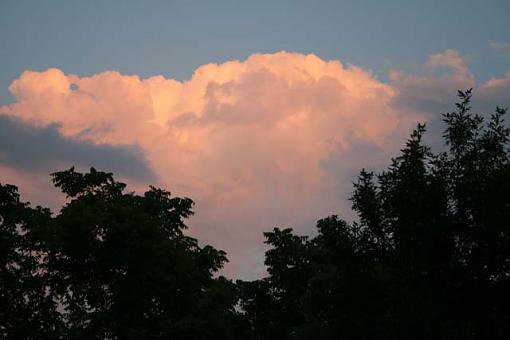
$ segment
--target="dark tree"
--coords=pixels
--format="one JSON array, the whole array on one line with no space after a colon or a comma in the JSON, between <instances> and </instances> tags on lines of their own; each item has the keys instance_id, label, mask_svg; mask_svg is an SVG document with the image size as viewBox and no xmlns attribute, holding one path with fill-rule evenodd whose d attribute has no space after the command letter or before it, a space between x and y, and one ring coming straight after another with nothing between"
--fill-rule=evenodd
<instances>
[{"instance_id":1,"label":"dark tree","mask_svg":"<svg viewBox=\"0 0 510 340\"><path fill-rule=\"evenodd\" d=\"M90 173L82 174L72 169L52 174L54 183L71 199L54 218L48 210L32 209L20 202L13 186L1 186L2 245L1 302L8 309L0 309L2 330L12 339L39 338L43 328L53 332L51 338L82 339L234 339L241 333L241 319L235 308L238 299L235 285L226 278L212 276L226 261L225 253L208 246L200 247L196 239L184 235L185 219L192 214L192 199L172 197L169 192L152 187L142 196L123 192L125 185L114 180L111 174L90 169ZM38 230L32 237L30 230ZM44 261L37 261L36 253Z\"/></svg>"},{"instance_id":2,"label":"dark tree","mask_svg":"<svg viewBox=\"0 0 510 340\"><path fill-rule=\"evenodd\" d=\"M50 223L51 218L49 210L40 208L30 208L28 204L20 201L16 186L0 184L0 339L56 339L55 335L62 332L62 323L58 317L53 300L49 292L49 287L45 273L41 268L41 264L48 261L38 239L37 233Z\"/></svg>"},{"instance_id":3,"label":"dark tree","mask_svg":"<svg viewBox=\"0 0 510 340\"><path fill-rule=\"evenodd\" d=\"M272 247L266 254L269 277L255 282L239 282L242 294L242 305L258 339L360 339L377 338L400 339L510 339L510 159L509 142L510 130L504 123L505 109L497 108L485 126L483 117L470 112L471 90L458 92L460 100L455 111L444 115L445 128L444 138L447 151L434 153L421 141L426 127L419 124L399 156L394 159L387 170L379 174L362 170L354 187L351 206L358 214L358 222L348 223L333 215L317 222L318 235L311 239L294 235L291 229L277 230L266 234L266 243Z\"/></svg>"}]
</instances>

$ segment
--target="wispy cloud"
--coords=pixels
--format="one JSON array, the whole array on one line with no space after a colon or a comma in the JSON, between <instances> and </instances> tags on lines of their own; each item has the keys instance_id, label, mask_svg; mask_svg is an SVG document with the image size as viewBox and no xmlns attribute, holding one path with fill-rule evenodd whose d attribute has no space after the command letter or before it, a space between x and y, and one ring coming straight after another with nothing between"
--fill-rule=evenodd
<instances>
[{"instance_id":1,"label":"wispy cloud","mask_svg":"<svg viewBox=\"0 0 510 340\"><path fill-rule=\"evenodd\" d=\"M494 49L497 53L506 57L510 57L510 43L506 42L494 42L490 44L490 47Z\"/></svg>"}]
</instances>

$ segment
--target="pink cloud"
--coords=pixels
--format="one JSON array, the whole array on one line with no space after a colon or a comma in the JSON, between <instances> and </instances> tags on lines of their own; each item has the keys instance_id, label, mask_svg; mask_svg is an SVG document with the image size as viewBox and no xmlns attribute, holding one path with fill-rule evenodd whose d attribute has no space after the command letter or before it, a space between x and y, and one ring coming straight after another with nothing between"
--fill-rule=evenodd
<instances>
[{"instance_id":1,"label":"pink cloud","mask_svg":"<svg viewBox=\"0 0 510 340\"><path fill-rule=\"evenodd\" d=\"M250 279L262 273L262 232L276 226L300 226L332 213L347 213L350 204L345 200L351 190L352 175L362 166L381 166L396 151L415 124L426 119L422 111L402 104L403 100L418 100L442 95L443 88L453 89L469 87L475 82L457 52L449 50L429 58L426 68L446 67L453 69L453 74L438 77L430 74L416 76L393 73L389 84L379 81L369 72L355 66L345 66L339 61L325 61L316 56L296 53L254 54L245 60L203 65L197 69L189 80L183 81L156 76L145 79L109 71L86 77L67 75L57 68L42 72L26 71L9 86L16 103L0 108L1 113L19 118L29 124L41 126L58 122L61 135L100 144L139 145L159 180L157 184L197 201L197 215L191 220L191 232L201 240L226 250L232 262L226 270ZM356 153L361 147L371 151L364 156ZM143 183L133 183L134 188L141 188Z\"/></svg>"},{"instance_id":2,"label":"pink cloud","mask_svg":"<svg viewBox=\"0 0 510 340\"><path fill-rule=\"evenodd\" d=\"M510 93L510 71L502 78L493 78L489 79L486 83L482 84L478 90L481 97L486 101L488 105L498 105L504 107L505 105L509 105Z\"/></svg>"},{"instance_id":3,"label":"pink cloud","mask_svg":"<svg viewBox=\"0 0 510 340\"><path fill-rule=\"evenodd\" d=\"M459 55L458 51L451 49L447 49L444 53L440 53L436 54L430 56L425 66L431 69L435 69L441 67L445 67L450 68L454 70L457 76L470 76L470 73L464 62L463 58Z\"/></svg>"},{"instance_id":4,"label":"pink cloud","mask_svg":"<svg viewBox=\"0 0 510 340\"><path fill-rule=\"evenodd\" d=\"M444 52L430 56L425 65L423 72L419 74L406 74L398 70L391 71L389 75L390 83L398 93L395 105L412 111L425 112L431 112L437 114L450 107L458 89L466 89L475 87L475 80L471 73L466 66L463 59L456 50L449 49ZM434 72L444 70L451 71L438 75Z\"/></svg>"}]
</instances>

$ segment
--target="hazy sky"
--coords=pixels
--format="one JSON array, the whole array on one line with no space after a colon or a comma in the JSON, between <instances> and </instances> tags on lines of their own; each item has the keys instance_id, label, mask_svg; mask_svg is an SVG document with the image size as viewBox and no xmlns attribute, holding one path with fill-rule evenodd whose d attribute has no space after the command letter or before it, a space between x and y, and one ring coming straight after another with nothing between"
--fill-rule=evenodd
<instances>
[{"instance_id":1,"label":"hazy sky","mask_svg":"<svg viewBox=\"0 0 510 340\"><path fill-rule=\"evenodd\" d=\"M197 200L197 215L191 220L191 234L228 252L231 262L226 269L228 275L253 278L263 274L262 232L277 225L295 227L300 233L313 233L315 220L333 212L352 219L347 199L355 175L362 166L380 170L395 155L416 122L427 122L431 130L429 140L434 143L440 130L440 113L452 108L456 90L475 87L475 108L484 109L510 104L510 1L119 1L0 1L0 181L17 183L27 199L57 207L63 199L50 189L47 173L73 165L111 170L137 191L152 183Z\"/></svg>"}]
</instances>

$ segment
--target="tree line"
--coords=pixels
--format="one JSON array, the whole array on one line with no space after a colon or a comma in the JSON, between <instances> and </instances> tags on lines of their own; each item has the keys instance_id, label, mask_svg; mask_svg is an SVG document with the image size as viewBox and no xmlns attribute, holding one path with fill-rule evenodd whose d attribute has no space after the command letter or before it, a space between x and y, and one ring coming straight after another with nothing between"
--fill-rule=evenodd
<instances>
[{"instance_id":1,"label":"tree line","mask_svg":"<svg viewBox=\"0 0 510 340\"><path fill-rule=\"evenodd\" d=\"M382 173L362 170L355 182L351 202L358 219L351 223L334 215L318 220L316 237L297 235L291 229L275 229L265 234L267 277L253 281L233 281L215 274L228 261L225 253L210 246L200 246L197 240L185 234L185 220L193 214L193 200L173 196L167 191L152 186L142 196L125 191L125 184L115 180L112 174L91 168L87 174L72 169L51 174L53 182L70 200L56 215L41 206L34 207L21 200L16 186L0 183L0 339L298 339L510 339L510 130L504 122L506 109L498 108L487 120L471 111L471 90L459 91L459 100L454 111L443 115L445 151L434 152L422 141L426 126L419 124L400 153Z\"/></svg>"}]
</instances>

